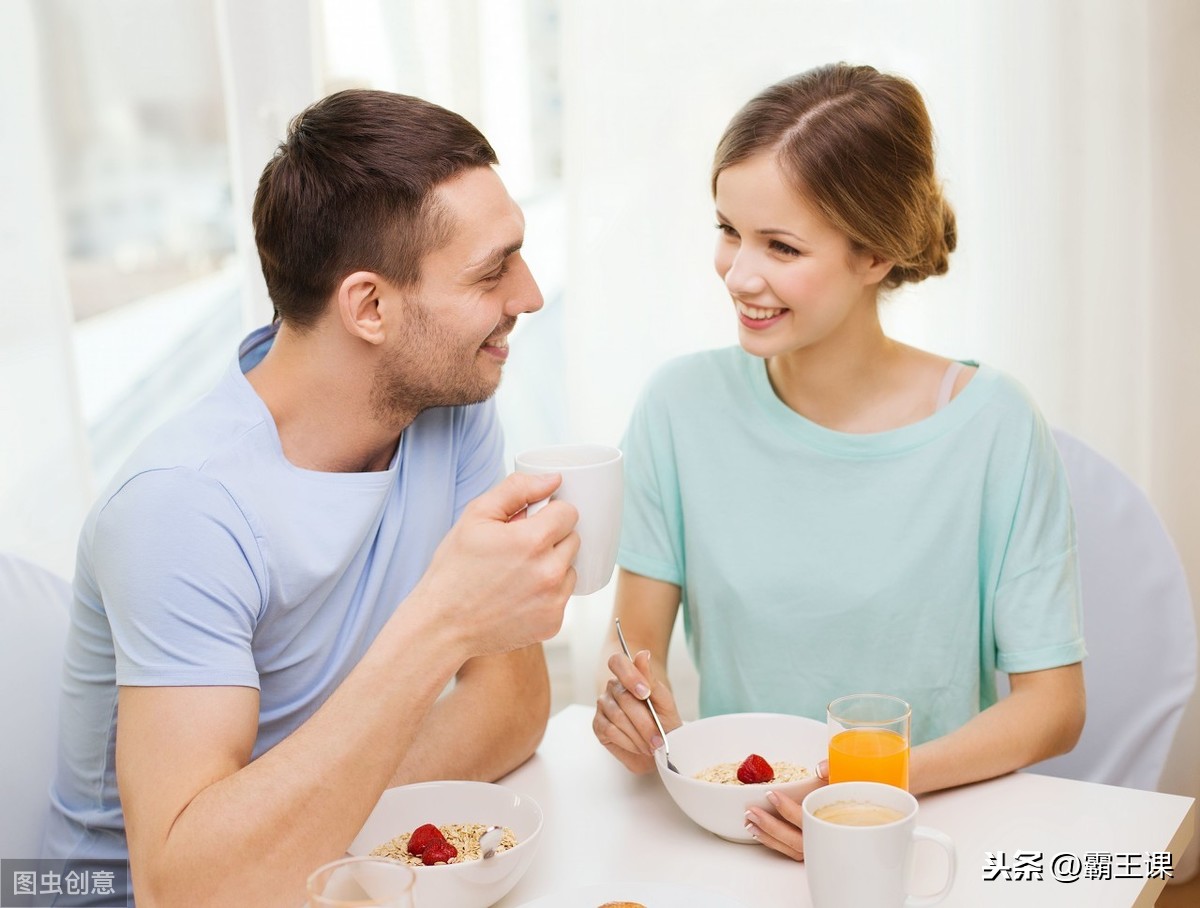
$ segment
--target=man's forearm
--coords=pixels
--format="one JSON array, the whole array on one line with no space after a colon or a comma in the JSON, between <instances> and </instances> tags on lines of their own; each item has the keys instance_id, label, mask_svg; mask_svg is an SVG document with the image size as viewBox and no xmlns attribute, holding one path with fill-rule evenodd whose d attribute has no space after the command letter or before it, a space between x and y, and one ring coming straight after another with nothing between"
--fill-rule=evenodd
<instances>
[{"instance_id":1,"label":"man's forearm","mask_svg":"<svg viewBox=\"0 0 1200 908\"><path fill-rule=\"evenodd\" d=\"M166 830L137 829L135 809L128 833L138 901L141 906L218 905L294 906L302 901L301 881L321 863L340 857L385 788L399 759L412 747L426 715L455 668L452 643L438 638L431 628L389 624L353 672L311 718L272 750L198 792ZM412 645L415 634L422 645Z\"/></svg>"},{"instance_id":2,"label":"man's forearm","mask_svg":"<svg viewBox=\"0 0 1200 908\"><path fill-rule=\"evenodd\" d=\"M550 686L542 645L538 644L503 655L480 657L468 661L459 672L454 688L433 705L416 740L393 775L390 786L436 779L472 779L493 782L526 761L540 743L549 716Z\"/></svg>"}]
</instances>

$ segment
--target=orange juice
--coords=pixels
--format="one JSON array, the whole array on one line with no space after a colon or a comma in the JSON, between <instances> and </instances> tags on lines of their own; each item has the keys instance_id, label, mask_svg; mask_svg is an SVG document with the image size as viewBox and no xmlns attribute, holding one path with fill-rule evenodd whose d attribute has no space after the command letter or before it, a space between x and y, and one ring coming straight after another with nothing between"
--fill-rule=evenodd
<instances>
[{"instance_id":1,"label":"orange juice","mask_svg":"<svg viewBox=\"0 0 1200 908\"><path fill-rule=\"evenodd\" d=\"M874 728L854 728L836 733L829 742L829 782L858 781L873 781L892 785L907 790L909 778L909 748L905 737L893 731Z\"/></svg>"}]
</instances>

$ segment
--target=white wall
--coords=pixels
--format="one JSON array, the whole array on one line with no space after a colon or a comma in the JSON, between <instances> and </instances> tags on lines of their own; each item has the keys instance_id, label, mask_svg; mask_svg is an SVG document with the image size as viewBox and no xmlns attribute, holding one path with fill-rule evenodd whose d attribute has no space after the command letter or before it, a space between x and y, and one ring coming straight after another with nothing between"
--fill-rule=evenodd
<instances>
[{"instance_id":1,"label":"white wall","mask_svg":"<svg viewBox=\"0 0 1200 908\"><path fill-rule=\"evenodd\" d=\"M1200 35L1200 5L1192 0L1162 0L1148 6L1148 56L1151 61L1149 87L1150 152L1149 228L1146 239L1152 257L1145 290L1134 298L1138 306L1146 305L1156 313L1150 331L1149 383L1143 400L1150 427L1146 470L1142 477L1184 560L1200 628L1200 483L1196 476L1200 460L1200 413L1196 356L1200 348L1200 301L1195 274L1200 227L1200 169L1196 165L1200 139L1200 58L1195 51ZM1185 716L1161 788L1200 798L1200 692L1196 693ZM1191 876L1200 868L1200 836L1196 836L1180 869Z\"/></svg>"}]
</instances>

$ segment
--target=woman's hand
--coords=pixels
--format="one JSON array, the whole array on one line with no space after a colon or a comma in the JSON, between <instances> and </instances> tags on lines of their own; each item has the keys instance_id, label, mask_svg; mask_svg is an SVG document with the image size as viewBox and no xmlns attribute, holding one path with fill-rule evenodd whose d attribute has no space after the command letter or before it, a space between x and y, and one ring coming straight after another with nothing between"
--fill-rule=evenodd
<instances>
[{"instance_id":1,"label":"woman's hand","mask_svg":"<svg viewBox=\"0 0 1200 908\"><path fill-rule=\"evenodd\" d=\"M658 680L651 664L651 654L647 649L636 653L632 662L621 653L612 654L607 664L613 676L597 699L593 730L598 740L630 771L641 774L650 772L654 767L653 752L663 743L645 700L653 704L665 732L669 732L683 724L670 687L663 681Z\"/></svg>"},{"instance_id":2,"label":"woman's hand","mask_svg":"<svg viewBox=\"0 0 1200 908\"><path fill-rule=\"evenodd\" d=\"M827 769L823 761L810 785L796 800L776 791L768 791L767 798L777 812L778 816L756 807L749 808L746 813L746 829L762 844L796 861L804 861L804 850L801 802L809 792L826 784Z\"/></svg>"}]
</instances>

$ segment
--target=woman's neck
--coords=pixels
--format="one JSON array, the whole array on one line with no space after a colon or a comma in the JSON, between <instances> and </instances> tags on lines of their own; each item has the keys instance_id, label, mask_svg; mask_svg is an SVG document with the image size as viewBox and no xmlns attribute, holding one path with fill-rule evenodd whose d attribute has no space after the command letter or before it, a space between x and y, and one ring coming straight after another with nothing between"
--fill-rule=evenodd
<instances>
[{"instance_id":1,"label":"woman's neck","mask_svg":"<svg viewBox=\"0 0 1200 908\"><path fill-rule=\"evenodd\" d=\"M919 352L887 337L882 330L876 309L873 305L856 320L817 344L769 358L767 364L768 376L776 394L788 407L815 423L834 430L855 433L885 431L924 417L925 413L913 413L906 378L913 355Z\"/></svg>"}]
</instances>

